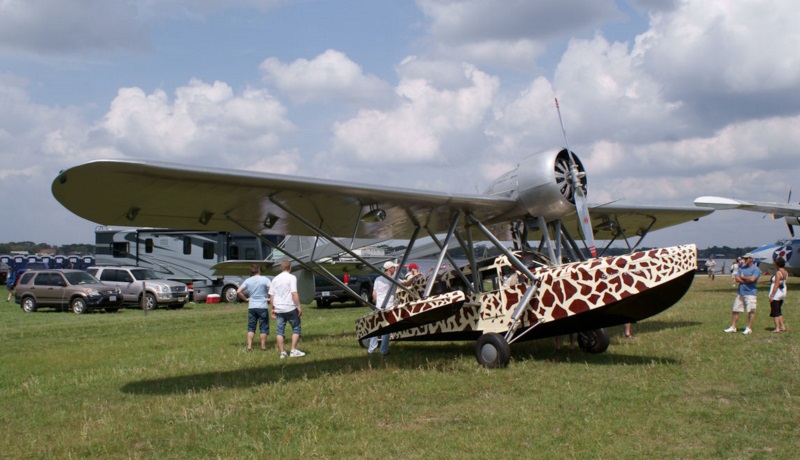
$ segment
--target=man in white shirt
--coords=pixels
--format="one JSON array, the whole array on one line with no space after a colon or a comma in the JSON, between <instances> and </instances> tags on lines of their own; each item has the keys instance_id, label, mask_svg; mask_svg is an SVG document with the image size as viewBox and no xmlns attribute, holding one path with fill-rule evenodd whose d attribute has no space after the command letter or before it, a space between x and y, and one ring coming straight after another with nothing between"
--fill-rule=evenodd
<instances>
[{"instance_id":1,"label":"man in white shirt","mask_svg":"<svg viewBox=\"0 0 800 460\"><path fill-rule=\"evenodd\" d=\"M373 298L378 309L389 309L394 307L393 284L384 276L380 276L375 281L373 291ZM389 348L390 334L385 334L380 337L380 353L385 356L389 353ZM391 261L387 261L384 265L385 276L392 277L393 277L398 265ZM370 339L368 350L368 354L372 354L378 347L379 338L376 336Z\"/></svg>"},{"instance_id":2,"label":"man in white shirt","mask_svg":"<svg viewBox=\"0 0 800 460\"><path fill-rule=\"evenodd\" d=\"M300 318L302 311L297 290L297 278L291 274L291 262L285 258L281 263L281 273L273 279L269 289L269 302L272 308L271 316L276 320L276 337L281 359L288 357L301 357L306 354L296 348L299 340L301 331L301 323ZM284 341L284 334L287 321L292 327L291 349L289 353L285 352Z\"/></svg>"}]
</instances>

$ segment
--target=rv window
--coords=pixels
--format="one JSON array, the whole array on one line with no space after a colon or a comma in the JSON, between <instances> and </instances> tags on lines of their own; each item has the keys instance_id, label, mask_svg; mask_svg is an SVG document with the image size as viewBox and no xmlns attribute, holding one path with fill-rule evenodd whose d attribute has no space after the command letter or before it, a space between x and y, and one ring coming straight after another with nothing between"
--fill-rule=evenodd
<instances>
[{"instance_id":1,"label":"rv window","mask_svg":"<svg viewBox=\"0 0 800 460\"><path fill-rule=\"evenodd\" d=\"M204 242L203 245L203 258L206 259L213 259L215 250L214 247L215 246L213 242Z\"/></svg>"},{"instance_id":2,"label":"rv window","mask_svg":"<svg viewBox=\"0 0 800 460\"><path fill-rule=\"evenodd\" d=\"M229 257L227 257L231 260L239 260L239 247L235 245L234 245L229 248Z\"/></svg>"},{"instance_id":3,"label":"rv window","mask_svg":"<svg viewBox=\"0 0 800 460\"><path fill-rule=\"evenodd\" d=\"M114 258L124 258L128 256L128 242L117 242L112 244L112 254Z\"/></svg>"},{"instance_id":4,"label":"rv window","mask_svg":"<svg viewBox=\"0 0 800 460\"><path fill-rule=\"evenodd\" d=\"M183 253L186 255L192 254L191 253L192 246L191 241L191 237L187 236L183 236Z\"/></svg>"},{"instance_id":5,"label":"rv window","mask_svg":"<svg viewBox=\"0 0 800 460\"><path fill-rule=\"evenodd\" d=\"M149 238L145 239L145 252L148 253L153 253L154 247L154 242L152 238Z\"/></svg>"},{"instance_id":6,"label":"rv window","mask_svg":"<svg viewBox=\"0 0 800 460\"><path fill-rule=\"evenodd\" d=\"M256 259L255 254L255 248L246 248L245 251L245 260L254 260Z\"/></svg>"}]
</instances>

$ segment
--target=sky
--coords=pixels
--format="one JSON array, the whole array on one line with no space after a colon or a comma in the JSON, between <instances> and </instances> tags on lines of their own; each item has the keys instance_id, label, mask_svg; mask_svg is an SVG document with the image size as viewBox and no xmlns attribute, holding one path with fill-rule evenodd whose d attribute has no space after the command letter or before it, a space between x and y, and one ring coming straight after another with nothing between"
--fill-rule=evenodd
<instances>
[{"instance_id":1,"label":"sky","mask_svg":"<svg viewBox=\"0 0 800 460\"><path fill-rule=\"evenodd\" d=\"M504 0L429 0L0 0L0 242L25 241L54 244L93 243L96 224L72 215L53 198L49 186L61 170L95 159L148 159L213 168L232 168L448 192L479 192L529 154L565 145L553 97L558 97L569 145L587 167L588 202L691 207L694 199L705 194L785 203L797 175L800 140L800 34L796 0L718 2L666 0ZM725 211L647 236L644 245L756 246L789 236L785 223L744 211Z\"/></svg>"}]
</instances>

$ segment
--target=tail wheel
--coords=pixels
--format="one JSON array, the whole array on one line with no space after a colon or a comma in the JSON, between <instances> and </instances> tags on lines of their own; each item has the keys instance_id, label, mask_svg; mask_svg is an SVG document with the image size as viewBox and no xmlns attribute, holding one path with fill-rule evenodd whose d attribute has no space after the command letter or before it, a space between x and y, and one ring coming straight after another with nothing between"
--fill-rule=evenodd
<instances>
[{"instance_id":1,"label":"tail wheel","mask_svg":"<svg viewBox=\"0 0 800 460\"><path fill-rule=\"evenodd\" d=\"M503 336L495 333L485 333L477 341L475 346L476 358L481 365L487 368L491 368L506 367L510 361L511 353L510 346Z\"/></svg>"},{"instance_id":2,"label":"tail wheel","mask_svg":"<svg viewBox=\"0 0 800 460\"><path fill-rule=\"evenodd\" d=\"M578 345L584 352L591 353L601 353L607 350L610 342L609 336L607 332L603 327L598 329L583 331L578 333Z\"/></svg>"}]
</instances>

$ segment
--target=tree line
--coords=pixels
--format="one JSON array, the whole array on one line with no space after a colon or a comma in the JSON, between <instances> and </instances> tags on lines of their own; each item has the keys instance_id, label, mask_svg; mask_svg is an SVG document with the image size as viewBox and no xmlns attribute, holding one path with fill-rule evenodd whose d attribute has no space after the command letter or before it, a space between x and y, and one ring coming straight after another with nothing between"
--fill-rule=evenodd
<instances>
[{"instance_id":1,"label":"tree line","mask_svg":"<svg viewBox=\"0 0 800 460\"><path fill-rule=\"evenodd\" d=\"M13 251L25 251L31 254L35 254L40 253L45 250L55 249L56 254L63 255L77 254L86 255L95 255L95 246L91 244L76 244L52 245L45 243L36 243L29 241L22 242L16 242L0 243L0 254L9 254Z\"/></svg>"}]
</instances>

